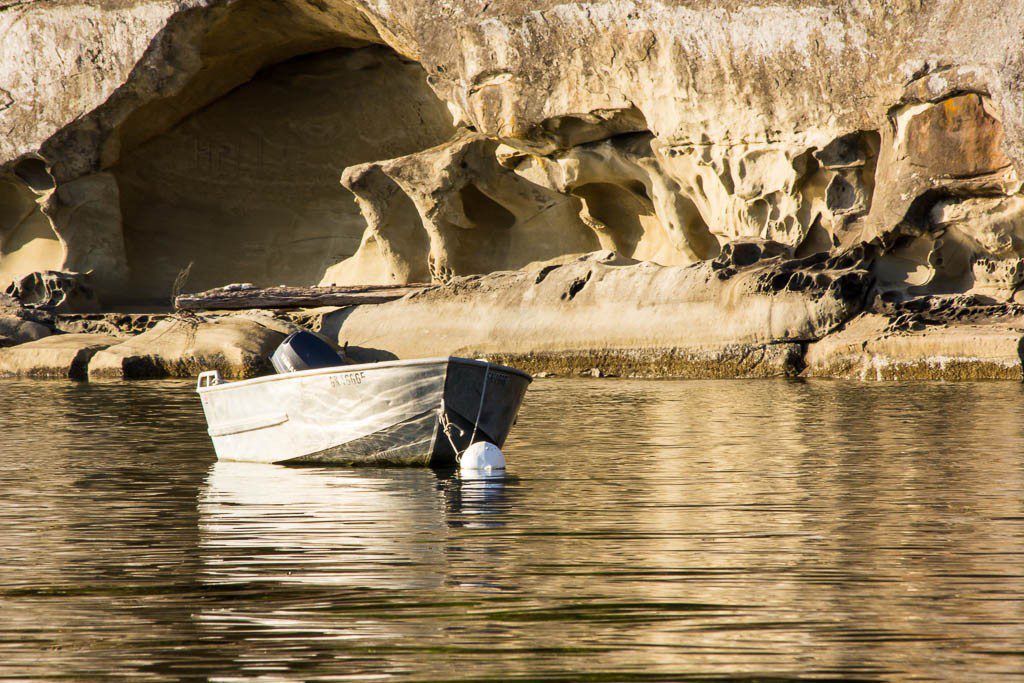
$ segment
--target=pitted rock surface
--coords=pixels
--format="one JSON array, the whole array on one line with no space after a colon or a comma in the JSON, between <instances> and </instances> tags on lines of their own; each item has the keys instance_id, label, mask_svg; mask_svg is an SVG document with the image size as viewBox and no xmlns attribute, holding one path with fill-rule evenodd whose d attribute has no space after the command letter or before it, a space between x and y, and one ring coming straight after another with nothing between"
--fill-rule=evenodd
<instances>
[{"instance_id":1,"label":"pitted rock surface","mask_svg":"<svg viewBox=\"0 0 1024 683\"><path fill-rule=\"evenodd\" d=\"M512 1L340 0L48 0L0 4L0 287L48 272L87 274L98 307L159 312L182 286L193 292L240 281L256 285L381 284L432 280L456 298L500 285L499 273L523 270L545 291L557 282L559 305L593 305L592 291L612 295L596 270L561 281L579 255L603 250L651 265L629 293L614 291L614 305L649 310L673 301L657 268L693 268L683 289L696 299L719 302L723 286L734 296L705 323L749 340L750 324L775 325L764 318L733 320L775 297L836 307L812 333L825 334L872 299L896 302L957 295L977 298L969 314L940 313L952 326L1024 299L1024 199L1019 168L1024 157L1024 15L1014 3L898 0L787 1L679 0ZM592 346L627 344L604 326L581 320ZM759 339L790 338L774 329L760 329Z\"/></svg>"}]
</instances>

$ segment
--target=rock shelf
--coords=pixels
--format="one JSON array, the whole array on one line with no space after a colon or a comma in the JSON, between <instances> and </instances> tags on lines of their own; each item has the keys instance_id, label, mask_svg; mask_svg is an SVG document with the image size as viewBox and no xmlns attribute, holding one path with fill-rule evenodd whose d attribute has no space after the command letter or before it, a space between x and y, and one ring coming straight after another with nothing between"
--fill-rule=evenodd
<instances>
[{"instance_id":1,"label":"rock shelf","mask_svg":"<svg viewBox=\"0 0 1024 683\"><path fill-rule=\"evenodd\" d=\"M457 278L441 286L366 290L381 302L341 306L295 307L296 298L274 298L257 289L250 301L280 305L275 309L186 311L169 314L58 314L28 309L9 315L7 329L29 329L21 343L0 351L0 374L97 380L194 376L204 369L217 369L228 378L246 378L269 372L268 357L285 335L303 325L336 342L354 363L449 355L482 357L548 376L730 378L803 377L869 380L941 380L1022 379L1021 347L1024 336L1024 312L1017 303L993 304L962 295L921 297L895 304L880 297L870 273L871 251L859 249L833 257L787 259L774 244L758 243L729 250L713 261L686 266L660 266L604 251L489 275ZM219 302L223 294L254 292L236 286L196 300Z\"/></svg>"}]
</instances>

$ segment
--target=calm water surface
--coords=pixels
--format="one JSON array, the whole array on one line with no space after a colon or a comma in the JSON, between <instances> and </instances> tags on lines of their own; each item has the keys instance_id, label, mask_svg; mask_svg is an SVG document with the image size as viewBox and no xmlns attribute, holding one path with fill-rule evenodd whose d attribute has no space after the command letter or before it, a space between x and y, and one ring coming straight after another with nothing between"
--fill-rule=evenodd
<instances>
[{"instance_id":1,"label":"calm water surface","mask_svg":"<svg viewBox=\"0 0 1024 683\"><path fill-rule=\"evenodd\" d=\"M659 680L777 678L1009 680L1024 678L1024 388L1016 383L880 385L836 382L551 380L535 382L507 450L511 469L503 481L466 481L424 470L323 470L215 462L191 382L84 384L2 381L0 387L0 678L278 680Z\"/></svg>"}]
</instances>

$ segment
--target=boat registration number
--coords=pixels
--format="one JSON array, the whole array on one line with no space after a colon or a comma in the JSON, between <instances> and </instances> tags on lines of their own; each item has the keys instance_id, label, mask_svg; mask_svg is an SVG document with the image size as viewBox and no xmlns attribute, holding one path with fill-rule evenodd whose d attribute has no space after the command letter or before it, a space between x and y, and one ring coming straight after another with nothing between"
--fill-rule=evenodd
<instances>
[{"instance_id":1,"label":"boat registration number","mask_svg":"<svg viewBox=\"0 0 1024 683\"><path fill-rule=\"evenodd\" d=\"M341 375L330 376L330 383L332 387L339 387L349 385L355 385L363 383L365 372L354 372Z\"/></svg>"}]
</instances>

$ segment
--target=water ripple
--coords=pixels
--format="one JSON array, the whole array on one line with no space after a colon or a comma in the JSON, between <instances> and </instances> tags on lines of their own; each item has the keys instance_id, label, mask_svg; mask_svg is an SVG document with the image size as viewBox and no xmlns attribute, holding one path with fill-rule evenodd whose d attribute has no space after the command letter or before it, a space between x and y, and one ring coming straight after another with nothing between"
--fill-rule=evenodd
<instances>
[{"instance_id":1,"label":"water ripple","mask_svg":"<svg viewBox=\"0 0 1024 683\"><path fill-rule=\"evenodd\" d=\"M0 615L0 678L266 679L373 680L742 680L1019 679L1024 664L1024 387L1011 383L874 385L842 382L673 382L563 380L534 383L507 449L511 469L505 478L471 481L424 470L302 469L215 461L191 383L0 382Z\"/></svg>"}]
</instances>

